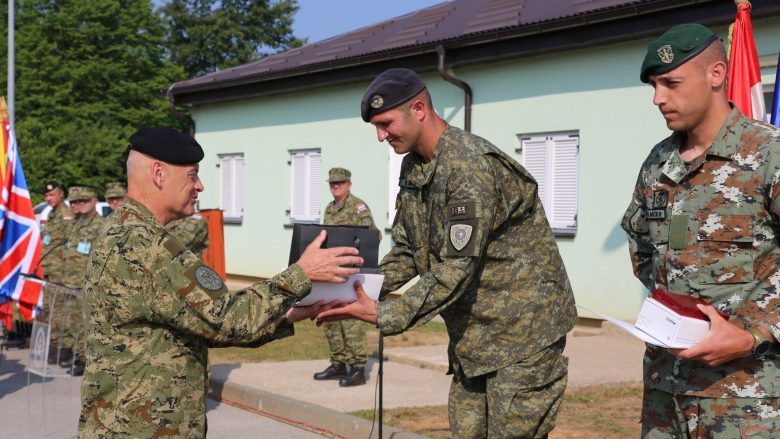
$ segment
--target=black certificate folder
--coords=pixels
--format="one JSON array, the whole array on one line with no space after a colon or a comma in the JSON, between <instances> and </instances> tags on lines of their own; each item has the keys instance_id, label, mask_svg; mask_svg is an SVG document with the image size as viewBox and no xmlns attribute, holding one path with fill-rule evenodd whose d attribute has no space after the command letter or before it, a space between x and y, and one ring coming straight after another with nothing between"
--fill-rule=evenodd
<instances>
[{"instance_id":1,"label":"black certificate folder","mask_svg":"<svg viewBox=\"0 0 780 439\"><path fill-rule=\"evenodd\" d=\"M307 246L317 237L321 230L327 230L327 237L322 248L329 248L345 246L358 248L359 254L364 260L363 268L378 268L379 231L370 229L365 226L342 226L307 224L294 224L289 260L290 265L298 261Z\"/></svg>"}]
</instances>

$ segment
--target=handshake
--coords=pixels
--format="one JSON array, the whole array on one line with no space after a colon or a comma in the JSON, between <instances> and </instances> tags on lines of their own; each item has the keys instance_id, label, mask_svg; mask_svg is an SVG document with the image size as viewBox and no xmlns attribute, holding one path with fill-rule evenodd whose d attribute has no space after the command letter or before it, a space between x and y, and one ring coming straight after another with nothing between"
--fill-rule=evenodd
<instances>
[{"instance_id":1,"label":"handshake","mask_svg":"<svg viewBox=\"0 0 780 439\"><path fill-rule=\"evenodd\" d=\"M362 257L358 256L359 250L354 247L321 248L327 236L324 229L305 249L297 263L303 270L312 283L346 283L349 276L359 274L359 268L364 262ZM368 296L360 282L356 281L353 285L358 300L350 303L339 300L330 301L320 300L310 306L293 306L286 314L288 322L292 323L307 319L317 319L317 327L323 323L336 321L350 318L357 319L376 324L376 302Z\"/></svg>"}]
</instances>

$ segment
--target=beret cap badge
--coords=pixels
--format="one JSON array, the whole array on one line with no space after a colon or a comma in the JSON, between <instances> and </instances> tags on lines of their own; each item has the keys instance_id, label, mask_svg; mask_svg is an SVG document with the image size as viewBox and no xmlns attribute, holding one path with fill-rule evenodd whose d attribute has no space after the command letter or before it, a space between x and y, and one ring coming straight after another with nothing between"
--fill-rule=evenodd
<instances>
[{"instance_id":1,"label":"beret cap badge","mask_svg":"<svg viewBox=\"0 0 780 439\"><path fill-rule=\"evenodd\" d=\"M370 106L375 109L378 109L382 107L384 103L384 100L382 96L377 94L373 96L370 102Z\"/></svg>"},{"instance_id":2,"label":"beret cap badge","mask_svg":"<svg viewBox=\"0 0 780 439\"><path fill-rule=\"evenodd\" d=\"M658 48L657 51L659 57L662 62L666 64L670 64L674 59L674 53L671 45L667 44Z\"/></svg>"}]
</instances>

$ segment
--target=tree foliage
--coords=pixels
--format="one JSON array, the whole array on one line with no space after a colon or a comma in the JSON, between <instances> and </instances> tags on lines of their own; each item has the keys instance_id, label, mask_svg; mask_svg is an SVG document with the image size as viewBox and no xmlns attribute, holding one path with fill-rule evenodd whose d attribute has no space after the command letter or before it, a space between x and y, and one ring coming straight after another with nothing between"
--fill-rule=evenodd
<instances>
[{"instance_id":1,"label":"tree foliage","mask_svg":"<svg viewBox=\"0 0 780 439\"><path fill-rule=\"evenodd\" d=\"M283 50L300 46L304 42L293 36L291 27L294 15L298 8L297 0L171 0L160 9L166 23L167 42L170 53L171 60L184 68L188 76L192 77L252 61L261 57L264 49Z\"/></svg>"},{"instance_id":2,"label":"tree foliage","mask_svg":"<svg viewBox=\"0 0 780 439\"><path fill-rule=\"evenodd\" d=\"M56 180L65 185L90 185L102 192L105 182L125 179L124 158L128 137L140 126L166 125L186 129L185 124L170 113L164 92L172 84L204 72L247 62L259 57L263 48L282 49L302 43L291 35L292 16L298 8L296 0L267 1L239 0L170 0L156 11L152 0L16 0L16 58L15 125L20 154L35 201L43 200L37 190L48 180ZM5 49L7 38L7 2L0 1L0 43ZM7 76L0 73L0 87L7 88ZM7 52L0 49L0 62L6 66Z\"/></svg>"}]
</instances>

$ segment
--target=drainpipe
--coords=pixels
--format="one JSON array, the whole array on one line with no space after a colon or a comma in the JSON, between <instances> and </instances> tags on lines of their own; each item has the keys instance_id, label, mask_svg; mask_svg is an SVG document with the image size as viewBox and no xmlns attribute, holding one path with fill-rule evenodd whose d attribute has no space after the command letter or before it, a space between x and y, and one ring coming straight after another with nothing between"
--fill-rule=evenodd
<instances>
[{"instance_id":1,"label":"drainpipe","mask_svg":"<svg viewBox=\"0 0 780 439\"><path fill-rule=\"evenodd\" d=\"M472 89L468 84L450 75L445 68L445 50L442 45L438 45L436 48L438 55L438 71L441 77L446 81L451 83L460 88L464 91L465 98L464 109L464 130L471 133L471 119L472 97Z\"/></svg>"},{"instance_id":2,"label":"drainpipe","mask_svg":"<svg viewBox=\"0 0 780 439\"><path fill-rule=\"evenodd\" d=\"M174 102L173 93L172 95L173 83L168 89L166 93L167 98L169 102L169 109L172 114L177 118L184 121L188 128L188 132L191 137L194 137L195 133L195 123L193 119L188 115L177 110Z\"/></svg>"}]
</instances>

